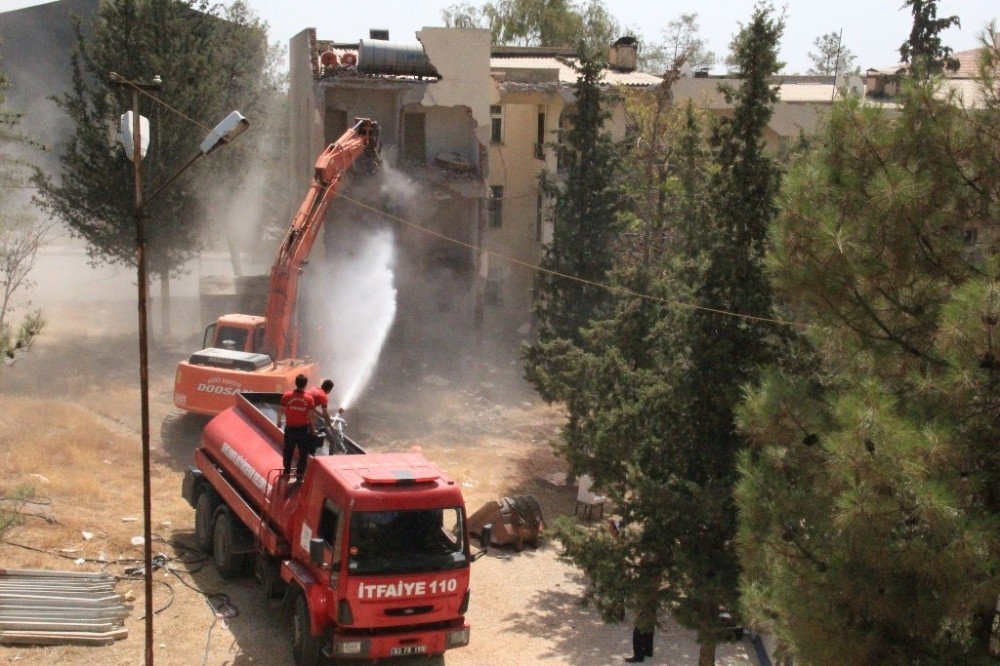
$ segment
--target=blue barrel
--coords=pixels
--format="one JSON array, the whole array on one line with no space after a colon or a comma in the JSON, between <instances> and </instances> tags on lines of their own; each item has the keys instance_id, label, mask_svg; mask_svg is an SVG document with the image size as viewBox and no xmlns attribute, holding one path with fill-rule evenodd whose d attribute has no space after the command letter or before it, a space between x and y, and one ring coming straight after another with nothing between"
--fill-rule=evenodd
<instances>
[{"instance_id":1,"label":"blue barrel","mask_svg":"<svg viewBox=\"0 0 1000 666\"><path fill-rule=\"evenodd\" d=\"M405 44L386 41L385 40L359 40L358 55L358 71L366 73L423 76L439 76L420 44Z\"/></svg>"}]
</instances>

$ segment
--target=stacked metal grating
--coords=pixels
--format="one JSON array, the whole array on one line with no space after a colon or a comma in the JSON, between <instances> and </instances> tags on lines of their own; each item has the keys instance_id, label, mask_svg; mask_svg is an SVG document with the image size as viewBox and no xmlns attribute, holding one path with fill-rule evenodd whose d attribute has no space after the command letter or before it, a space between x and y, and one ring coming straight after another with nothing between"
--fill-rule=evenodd
<instances>
[{"instance_id":1,"label":"stacked metal grating","mask_svg":"<svg viewBox=\"0 0 1000 666\"><path fill-rule=\"evenodd\" d=\"M71 644L103 645L127 637L127 629L122 625L130 607L123 596L114 591L115 577L104 573L35 570L0 569L0 644L29 644L38 645Z\"/></svg>"}]
</instances>

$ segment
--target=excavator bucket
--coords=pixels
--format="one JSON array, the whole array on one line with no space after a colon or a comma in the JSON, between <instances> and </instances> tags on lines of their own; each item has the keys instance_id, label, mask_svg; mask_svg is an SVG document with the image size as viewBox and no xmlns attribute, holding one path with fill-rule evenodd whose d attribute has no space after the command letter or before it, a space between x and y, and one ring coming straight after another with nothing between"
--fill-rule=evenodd
<instances>
[{"instance_id":1,"label":"excavator bucket","mask_svg":"<svg viewBox=\"0 0 1000 666\"><path fill-rule=\"evenodd\" d=\"M533 548L537 547L542 533L545 527L544 521L538 501L533 496L523 495L490 500L468 518L470 533L478 536L486 524L493 524L492 545L510 545L516 550L520 551L527 545Z\"/></svg>"},{"instance_id":2,"label":"excavator bucket","mask_svg":"<svg viewBox=\"0 0 1000 666\"><path fill-rule=\"evenodd\" d=\"M359 134L367 137L367 146L356 162L356 171L368 176L373 176L380 170L382 162L381 157L381 148L379 123L367 118L356 118L354 129Z\"/></svg>"}]
</instances>

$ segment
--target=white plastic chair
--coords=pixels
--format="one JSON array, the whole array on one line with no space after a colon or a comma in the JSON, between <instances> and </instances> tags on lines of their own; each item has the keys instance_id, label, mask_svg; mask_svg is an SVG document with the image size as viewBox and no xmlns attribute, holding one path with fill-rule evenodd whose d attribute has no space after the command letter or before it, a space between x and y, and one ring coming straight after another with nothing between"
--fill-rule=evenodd
<instances>
[{"instance_id":1,"label":"white plastic chair","mask_svg":"<svg viewBox=\"0 0 1000 666\"><path fill-rule=\"evenodd\" d=\"M603 509L606 499L604 496L591 492L591 488L593 484L593 479L588 475L581 475L578 479L578 492L574 511L574 515L577 515L581 507L584 507L586 519L589 521L593 519L592 513L595 507L599 508L599 513L598 518L603 517Z\"/></svg>"}]
</instances>

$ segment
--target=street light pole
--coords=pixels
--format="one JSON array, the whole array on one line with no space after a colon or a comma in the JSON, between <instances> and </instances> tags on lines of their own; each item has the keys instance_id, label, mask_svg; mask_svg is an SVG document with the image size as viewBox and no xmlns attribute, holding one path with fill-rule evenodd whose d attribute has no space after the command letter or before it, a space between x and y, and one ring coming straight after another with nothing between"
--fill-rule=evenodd
<instances>
[{"instance_id":1,"label":"street light pole","mask_svg":"<svg viewBox=\"0 0 1000 666\"><path fill-rule=\"evenodd\" d=\"M159 90L163 85L157 76L152 84L141 84L127 81L112 72L111 80L119 85L130 87L132 94L132 120L134 199L134 215L136 230L138 287L138 314L140 381L142 458L143 470L143 532L145 600L145 665L150 666L154 663L153 648L153 587L151 521L151 487L148 358L147 275L142 184L141 178L142 142L139 106L139 95L142 90Z\"/></svg>"},{"instance_id":2,"label":"street light pole","mask_svg":"<svg viewBox=\"0 0 1000 666\"><path fill-rule=\"evenodd\" d=\"M132 90L132 116L130 129L124 120L128 115L123 116L122 139L126 141L125 133L130 130L132 143L131 147L132 153L134 188L134 203L133 214L135 219L137 252L141 414L141 428L143 473L144 571L145 593L145 665L153 665L153 589L151 515L151 486L147 314L147 272L145 250L144 207L159 195L199 158L232 141L247 129L249 122L237 111L233 111L208 134L199 146L199 152L173 174L148 197L144 199L141 178L141 161L143 157L143 145L148 144L149 136L143 136L143 120L139 113L139 93L161 90L163 82L156 75L151 83L140 83L131 81L111 71L109 78L116 85Z\"/></svg>"}]
</instances>

